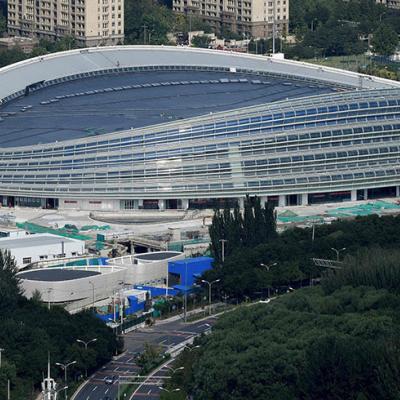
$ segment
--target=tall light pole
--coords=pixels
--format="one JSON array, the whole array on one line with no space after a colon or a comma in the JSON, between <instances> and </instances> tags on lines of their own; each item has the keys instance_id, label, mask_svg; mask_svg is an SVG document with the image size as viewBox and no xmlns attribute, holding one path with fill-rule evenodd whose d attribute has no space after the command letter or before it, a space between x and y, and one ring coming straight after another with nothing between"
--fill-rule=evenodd
<instances>
[{"instance_id":1,"label":"tall light pole","mask_svg":"<svg viewBox=\"0 0 400 400\"><path fill-rule=\"evenodd\" d=\"M177 392L181 390L180 388L176 388L172 390L168 390L168 389L162 387L158 387L159 389L168 393Z\"/></svg>"},{"instance_id":2,"label":"tall light pole","mask_svg":"<svg viewBox=\"0 0 400 400\"><path fill-rule=\"evenodd\" d=\"M216 283L220 282L220 279L218 279L211 282L210 282L206 280L201 280L202 283L204 283L208 284L209 288L209 315L211 315L211 307L212 301L211 297L212 293L211 288L212 290L212 285Z\"/></svg>"},{"instance_id":3,"label":"tall light pole","mask_svg":"<svg viewBox=\"0 0 400 400\"><path fill-rule=\"evenodd\" d=\"M185 287L184 304L184 322L187 323L187 262L185 259Z\"/></svg>"},{"instance_id":4,"label":"tall light pole","mask_svg":"<svg viewBox=\"0 0 400 400\"><path fill-rule=\"evenodd\" d=\"M76 342L83 344L85 346L85 350L87 353L88 346L89 344L97 341L97 338L94 338L88 341L85 341L80 339L76 339ZM85 376L87 379L87 367L85 362Z\"/></svg>"},{"instance_id":5,"label":"tall light pole","mask_svg":"<svg viewBox=\"0 0 400 400\"><path fill-rule=\"evenodd\" d=\"M56 363L54 364L60 367L64 370L64 382L66 386L65 387L64 396L65 400L67 400L68 395L67 394L67 387L68 389L67 382L67 371L68 367L72 365L77 363L77 361L73 361L71 362L66 364L60 363Z\"/></svg>"},{"instance_id":6,"label":"tall light pole","mask_svg":"<svg viewBox=\"0 0 400 400\"><path fill-rule=\"evenodd\" d=\"M178 371L183 370L184 368L183 366L178 368L174 368L167 366L164 367L169 370L170 370L172 374L174 374Z\"/></svg>"},{"instance_id":7,"label":"tall light pole","mask_svg":"<svg viewBox=\"0 0 400 400\"><path fill-rule=\"evenodd\" d=\"M273 262L275 263L269 264L260 263L260 266L264 268L269 272L272 267L277 265L277 262ZM270 289L269 285L267 289L268 291L268 298L270 298Z\"/></svg>"},{"instance_id":8,"label":"tall light pole","mask_svg":"<svg viewBox=\"0 0 400 400\"><path fill-rule=\"evenodd\" d=\"M2 352L6 349L0 348L0 367L1 369L2 361Z\"/></svg>"},{"instance_id":9,"label":"tall light pole","mask_svg":"<svg viewBox=\"0 0 400 400\"><path fill-rule=\"evenodd\" d=\"M48 310L50 310L51 306L50 298L50 294L53 289L54 288L49 288L47 289L48 299Z\"/></svg>"},{"instance_id":10,"label":"tall light pole","mask_svg":"<svg viewBox=\"0 0 400 400\"><path fill-rule=\"evenodd\" d=\"M345 251L346 249L345 247L340 249L331 248L331 250L332 250L336 253L337 261L338 263L340 260L340 252Z\"/></svg>"},{"instance_id":11,"label":"tall light pole","mask_svg":"<svg viewBox=\"0 0 400 400\"><path fill-rule=\"evenodd\" d=\"M192 23L192 15L190 11L189 18L189 40L188 42L190 48L191 46L191 39Z\"/></svg>"},{"instance_id":12,"label":"tall light pole","mask_svg":"<svg viewBox=\"0 0 400 400\"><path fill-rule=\"evenodd\" d=\"M273 24L272 41L272 53L275 54L276 48L276 11L276 0L273 0Z\"/></svg>"},{"instance_id":13,"label":"tall light pole","mask_svg":"<svg viewBox=\"0 0 400 400\"><path fill-rule=\"evenodd\" d=\"M225 257L225 243L229 241L226 239L220 239L219 242L221 242L222 246L222 250L221 248L222 254L222 263L224 263Z\"/></svg>"},{"instance_id":14,"label":"tall light pole","mask_svg":"<svg viewBox=\"0 0 400 400\"><path fill-rule=\"evenodd\" d=\"M87 282L92 286L92 309L94 312L95 304L95 286L93 282L91 281Z\"/></svg>"}]
</instances>

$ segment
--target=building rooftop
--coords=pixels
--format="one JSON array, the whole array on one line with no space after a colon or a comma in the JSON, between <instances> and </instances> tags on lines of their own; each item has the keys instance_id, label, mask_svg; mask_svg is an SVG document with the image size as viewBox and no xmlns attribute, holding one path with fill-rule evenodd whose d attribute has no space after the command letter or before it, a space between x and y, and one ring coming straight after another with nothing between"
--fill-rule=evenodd
<instances>
[{"instance_id":1,"label":"building rooftop","mask_svg":"<svg viewBox=\"0 0 400 400\"><path fill-rule=\"evenodd\" d=\"M168 251L164 252L157 252L138 254L134 255L134 258L141 260L149 260L156 261L165 260L178 255L181 254L180 252Z\"/></svg>"},{"instance_id":2,"label":"building rooftop","mask_svg":"<svg viewBox=\"0 0 400 400\"><path fill-rule=\"evenodd\" d=\"M46 268L48 269L35 270L19 273L18 277L22 279L37 281L44 281L48 282L65 281L79 279L95 276L101 274L101 272L93 271L82 270L70 269L66 269L52 268L54 269Z\"/></svg>"},{"instance_id":3,"label":"building rooftop","mask_svg":"<svg viewBox=\"0 0 400 400\"><path fill-rule=\"evenodd\" d=\"M0 124L1 130L0 147L26 146L102 135L102 134L176 121L188 118L244 107L283 100L330 93L336 89L331 85L286 77L270 76L260 76L256 74L198 70L194 71L158 71L151 70L139 72L128 72L82 78L46 87L14 100L0 107Z\"/></svg>"},{"instance_id":4,"label":"building rooftop","mask_svg":"<svg viewBox=\"0 0 400 400\"><path fill-rule=\"evenodd\" d=\"M80 242L77 240L68 238L49 234L37 234L28 236L13 238L0 238L0 249L13 249L35 247L42 247L48 245L59 244L69 242Z\"/></svg>"}]
</instances>

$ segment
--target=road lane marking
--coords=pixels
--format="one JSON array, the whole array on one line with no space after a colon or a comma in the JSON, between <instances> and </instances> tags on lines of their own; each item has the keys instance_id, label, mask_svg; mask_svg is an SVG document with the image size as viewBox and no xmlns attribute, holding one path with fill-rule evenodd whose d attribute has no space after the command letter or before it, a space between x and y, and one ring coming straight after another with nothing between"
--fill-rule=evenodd
<instances>
[{"instance_id":1,"label":"road lane marking","mask_svg":"<svg viewBox=\"0 0 400 400\"><path fill-rule=\"evenodd\" d=\"M93 393L98 387L99 386L95 386L92 390Z\"/></svg>"}]
</instances>

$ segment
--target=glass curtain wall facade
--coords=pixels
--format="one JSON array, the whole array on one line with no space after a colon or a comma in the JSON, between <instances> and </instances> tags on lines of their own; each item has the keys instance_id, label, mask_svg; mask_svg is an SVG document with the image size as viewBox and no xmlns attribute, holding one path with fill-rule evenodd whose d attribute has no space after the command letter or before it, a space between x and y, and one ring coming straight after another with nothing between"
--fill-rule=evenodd
<instances>
[{"instance_id":1,"label":"glass curtain wall facade","mask_svg":"<svg viewBox=\"0 0 400 400\"><path fill-rule=\"evenodd\" d=\"M14 149L2 149L0 153L0 176L3 195L21 194L20 198L57 197L126 199L123 208L136 208L134 199L145 201L137 208L158 208L157 200L242 198L247 194L263 196L340 192L364 188L389 187L398 185L400 170L400 89L389 89L322 96L242 109L234 114L228 112L161 126L80 140L75 143L63 143Z\"/></svg>"}]
</instances>

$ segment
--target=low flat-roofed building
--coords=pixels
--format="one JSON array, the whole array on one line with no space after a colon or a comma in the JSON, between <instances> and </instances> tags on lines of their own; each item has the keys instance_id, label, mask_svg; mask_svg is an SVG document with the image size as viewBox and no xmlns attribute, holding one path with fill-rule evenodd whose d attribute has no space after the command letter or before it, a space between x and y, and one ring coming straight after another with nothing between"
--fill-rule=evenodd
<instances>
[{"instance_id":1,"label":"low flat-roofed building","mask_svg":"<svg viewBox=\"0 0 400 400\"><path fill-rule=\"evenodd\" d=\"M15 36L17 37L0 38L0 51L3 50L8 50L17 47L21 49L25 54L27 54L31 53L34 47L39 43L38 39L34 38L26 37L19 37Z\"/></svg>"},{"instance_id":2,"label":"low flat-roofed building","mask_svg":"<svg viewBox=\"0 0 400 400\"><path fill-rule=\"evenodd\" d=\"M70 258L85 254L85 242L80 240L60 236L49 234L36 234L22 237L12 237L0 238L0 250L8 250L15 259L18 269L22 269L31 264L36 262L61 258Z\"/></svg>"},{"instance_id":3,"label":"low flat-roofed building","mask_svg":"<svg viewBox=\"0 0 400 400\"><path fill-rule=\"evenodd\" d=\"M14 227L0 227L0 239L3 238L15 238L24 237L28 235L30 235L25 230Z\"/></svg>"}]
</instances>

